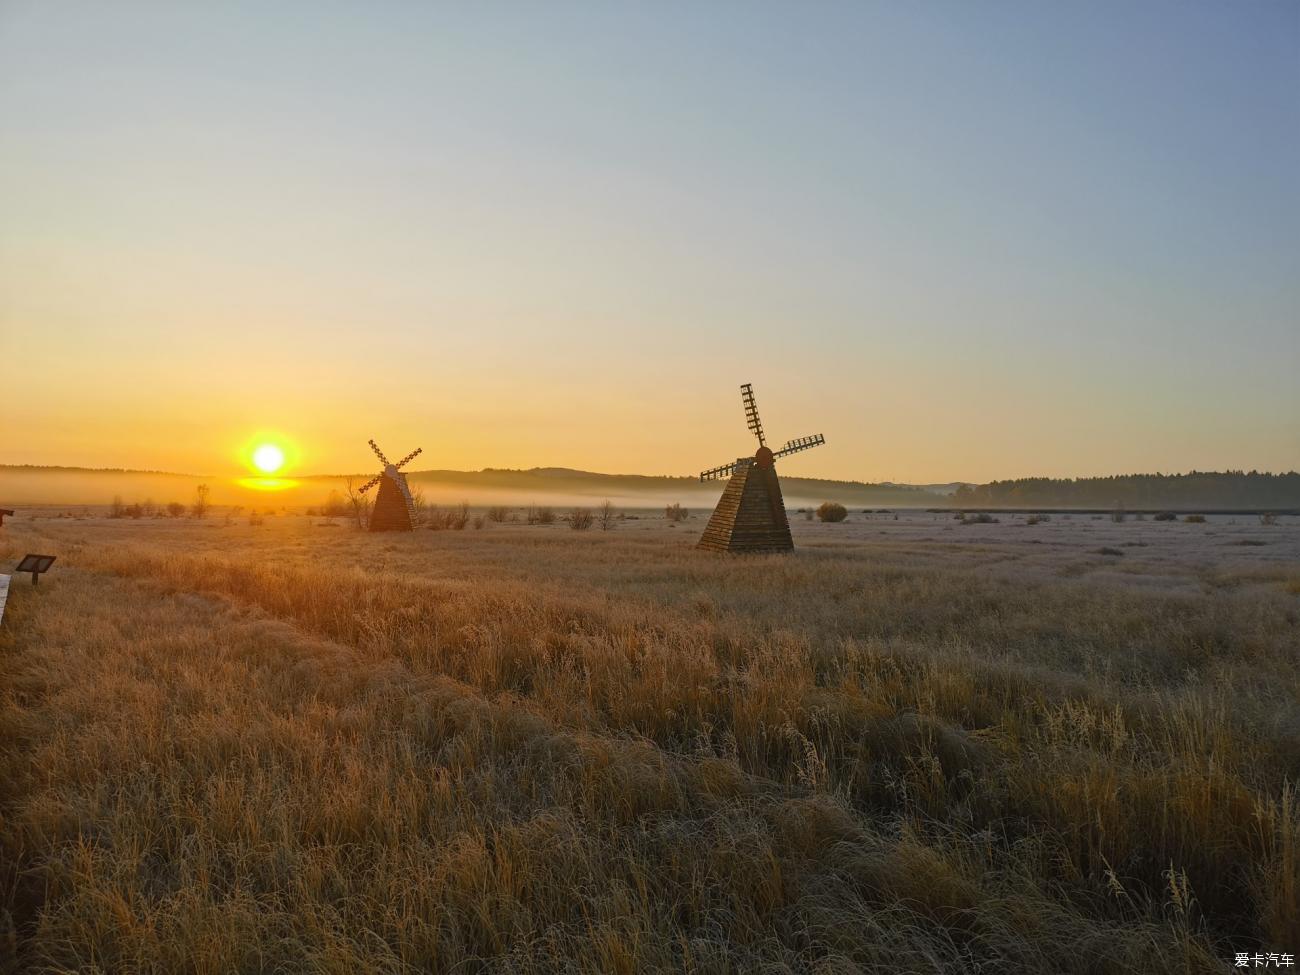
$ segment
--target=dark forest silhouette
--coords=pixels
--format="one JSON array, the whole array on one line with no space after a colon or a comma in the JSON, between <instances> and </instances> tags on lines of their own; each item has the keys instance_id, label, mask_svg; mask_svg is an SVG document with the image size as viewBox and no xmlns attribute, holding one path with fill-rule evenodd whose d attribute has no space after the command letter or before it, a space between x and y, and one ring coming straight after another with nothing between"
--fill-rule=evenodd
<instances>
[{"instance_id":1,"label":"dark forest silhouette","mask_svg":"<svg viewBox=\"0 0 1300 975\"><path fill-rule=\"evenodd\" d=\"M1253 471L1201 472L1193 471L1186 474L1138 474L1074 479L1026 478L960 486L953 495L954 504L963 507L1002 507L1049 506L1072 507L1187 508L1300 509L1300 472L1276 474Z\"/></svg>"}]
</instances>

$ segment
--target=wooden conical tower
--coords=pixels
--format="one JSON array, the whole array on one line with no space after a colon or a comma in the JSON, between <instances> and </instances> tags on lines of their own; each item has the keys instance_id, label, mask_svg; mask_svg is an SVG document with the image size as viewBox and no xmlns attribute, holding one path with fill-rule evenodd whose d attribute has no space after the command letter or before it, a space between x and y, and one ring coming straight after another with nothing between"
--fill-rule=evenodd
<instances>
[{"instance_id":1,"label":"wooden conical tower","mask_svg":"<svg viewBox=\"0 0 1300 975\"><path fill-rule=\"evenodd\" d=\"M394 471L391 477L386 471L380 483L370 518L369 530L373 532L384 531L409 531L413 529L413 501L404 475L399 471Z\"/></svg>"},{"instance_id":2,"label":"wooden conical tower","mask_svg":"<svg viewBox=\"0 0 1300 975\"><path fill-rule=\"evenodd\" d=\"M793 550L793 543L779 483L775 470L770 461L765 467L755 463L743 467L732 476L706 527L697 547L717 551L780 552Z\"/></svg>"},{"instance_id":3,"label":"wooden conical tower","mask_svg":"<svg viewBox=\"0 0 1300 975\"><path fill-rule=\"evenodd\" d=\"M700 473L701 482L730 475L727 486L710 519L697 547L712 551L761 553L790 551L794 548L775 465L776 458L825 443L821 434L790 441L779 451L774 452L766 446L763 430L756 408L751 383L741 387L749 427L757 436L760 446L753 458L739 458L736 462Z\"/></svg>"},{"instance_id":4,"label":"wooden conical tower","mask_svg":"<svg viewBox=\"0 0 1300 975\"><path fill-rule=\"evenodd\" d=\"M414 501L405 477L400 468L423 451L420 447L395 464L390 463L372 439L368 443L384 465L384 470L358 489L362 494L377 484L379 488L370 517L369 530L373 532L388 531L411 531L414 526Z\"/></svg>"}]
</instances>

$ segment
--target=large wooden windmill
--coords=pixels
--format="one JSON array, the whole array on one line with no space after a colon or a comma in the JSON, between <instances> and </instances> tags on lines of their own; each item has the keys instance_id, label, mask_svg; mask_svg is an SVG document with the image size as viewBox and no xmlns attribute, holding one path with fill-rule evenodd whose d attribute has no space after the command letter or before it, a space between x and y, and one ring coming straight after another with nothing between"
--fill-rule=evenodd
<instances>
[{"instance_id":1,"label":"large wooden windmill","mask_svg":"<svg viewBox=\"0 0 1300 975\"><path fill-rule=\"evenodd\" d=\"M824 444L824 437L820 434L789 441L776 452L767 447L751 384L743 384L741 390L748 426L758 439L759 448L753 457L741 457L734 462L700 473L701 482L729 476L730 480L697 546L703 549L732 552L784 552L794 548L774 463L777 458Z\"/></svg>"},{"instance_id":2,"label":"large wooden windmill","mask_svg":"<svg viewBox=\"0 0 1300 975\"><path fill-rule=\"evenodd\" d=\"M396 463L391 464L372 438L368 443L383 464L383 470L360 488L359 492L364 493L377 484L379 488L371 515L369 531L409 531L413 529L414 502L405 477L400 468L422 452L422 448L418 448Z\"/></svg>"}]
</instances>

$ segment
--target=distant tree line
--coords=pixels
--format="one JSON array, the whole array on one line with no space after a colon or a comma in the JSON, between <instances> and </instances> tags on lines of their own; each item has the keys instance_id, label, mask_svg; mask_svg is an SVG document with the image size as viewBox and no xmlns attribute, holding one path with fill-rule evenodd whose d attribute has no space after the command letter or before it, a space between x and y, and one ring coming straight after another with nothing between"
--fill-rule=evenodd
<instances>
[{"instance_id":1,"label":"distant tree line","mask_svg":"<svg viewBox=\"0 0 1300 975\"><path fill-rule=\"evenodd\" d=\"M1192 471L1185 474L1137 474L1075 479L1027 478L961 486L952 495L954 506L962 508L999 507L1068 507L1101 508L1120 506L1131 508L1199 508L1288 509L1300 508L1300 473L1292 472L1277 474L1249 471L1204 472Z\"/></svg>"}]
</instances>

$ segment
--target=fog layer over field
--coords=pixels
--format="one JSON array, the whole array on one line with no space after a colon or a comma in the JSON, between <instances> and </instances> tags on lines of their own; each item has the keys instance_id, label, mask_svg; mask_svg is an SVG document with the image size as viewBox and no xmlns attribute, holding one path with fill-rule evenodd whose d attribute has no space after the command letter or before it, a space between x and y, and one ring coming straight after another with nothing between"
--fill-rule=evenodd
<instances>
[{"instance_id":1,"label":"fog layer over field","mask_svg":"<svg viewBox=\"0 0 1300 975\"><path fill-rule=\"evenodd\" d=\"M152 472L9 466L0 465L0 504L108 505L116 496L128 504L150 500L163 506L172 501L188 504L200 484L208 484L212 504L303 508L323 505L333 490L345 494L349 479L358 488L380 470L376 468L353 475L314 476L299 478L222 477ZM448 471L412 471L407 477L412 489L422 491L429 503L456 504L466 500L475 505L532 503L558 505L593 504L608 499L621 506L661 506L672 502L694 507L715 505L726 481L701 482L694 475L679 478L600 474L557 468L543 468L523 471L492 469L474 472ZM787 504L815 504L830 498L849 504L929 506L946 502L941 490L897 485L873 485L782 476Z\"/></svg>"}]
</instances>

